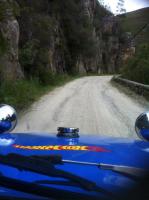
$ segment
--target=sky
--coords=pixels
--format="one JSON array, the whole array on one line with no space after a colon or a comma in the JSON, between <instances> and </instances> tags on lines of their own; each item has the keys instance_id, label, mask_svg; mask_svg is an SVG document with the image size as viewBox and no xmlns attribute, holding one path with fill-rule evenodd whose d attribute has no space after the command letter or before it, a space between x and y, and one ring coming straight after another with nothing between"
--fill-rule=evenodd
<instances>
[{"instance_id":1,"label":"sky","mask_svg":"<svg viewBox=\"0 0 149 200\"><path fill-rule=\"evenodd\" d=\"M149 7L149 0L125 0L125 8L127 12L128 12L139 9L145 7ZM105 4L109 4L111 8L113 13L115 13L116 9L117 1L119 0L104 0Z\"/></svg>"}]
</instances>

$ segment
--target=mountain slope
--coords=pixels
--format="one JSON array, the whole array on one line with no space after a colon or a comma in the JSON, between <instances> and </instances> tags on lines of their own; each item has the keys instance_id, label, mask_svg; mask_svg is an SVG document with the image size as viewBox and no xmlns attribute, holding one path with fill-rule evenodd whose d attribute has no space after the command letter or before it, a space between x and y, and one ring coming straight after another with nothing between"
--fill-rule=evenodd
<instances>
[{"instance_id":1,"label":"mountain slope","mask_svg":"<svg viewBox=\"0 0 149 200\"><path fill-rule=\"evenodd\" d=\"M132 45L135 50L135 54L130 54L132 55L128 57L130 58L125 62L123 67L122 74L125 78L138 82L145 84L149 84L149 75L148 77L149 71L149 7L147 8L139 9L139 10L128 13L127 12L125 16L123 15L119 16L121 20L123 31L130 32L131 32L134 39L135 40L130 40Z\"/></svg>"},{"instance_id":2,"label":"mountain slope","mask_svg":"<svg viewBox=\"0 0 149 200\"><path fill-rule=\"evenodd\" d=\"M149 42L149 12L149 7L141 9L131 12L127 13L124 15L119 15L119 17L121 21L122 28L124 32L131 32L133 36L137 36L135 37L136 41L136 44ZM145 25L147 25L148 23L148 26Z\"/></svg>"}]
</instances>

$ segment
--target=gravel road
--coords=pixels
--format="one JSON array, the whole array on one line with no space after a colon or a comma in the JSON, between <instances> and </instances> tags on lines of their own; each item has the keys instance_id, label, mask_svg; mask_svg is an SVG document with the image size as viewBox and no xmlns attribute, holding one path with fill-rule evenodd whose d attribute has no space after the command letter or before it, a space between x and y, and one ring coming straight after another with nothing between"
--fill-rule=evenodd
<instances>
[{"instance_id":1,"label":"gravel road","mask_svg":"<svg viewBox=\"0 0 149 200\"><path fill-rule=\"evenodd\" d=\"M39 132L54 133L57 131L57 127L61 126L72 127L79 127L82 134L92 134L97 133L104 136L129 137L135 138L136 136L134 129L134 125L136 117L141 113L149 109L149 103L141 103L137 101L138 97L137 95L135 99L130 97L113 86L112 86L110 82L111 76L95 76L91 77L86 77L75 80L69 83L62 87L58 88L46 95L42 97L39 101L34 103L26 112L22 113L19 119L17 129L16 127L15 132Z\"/></svg>"}]
</instances>

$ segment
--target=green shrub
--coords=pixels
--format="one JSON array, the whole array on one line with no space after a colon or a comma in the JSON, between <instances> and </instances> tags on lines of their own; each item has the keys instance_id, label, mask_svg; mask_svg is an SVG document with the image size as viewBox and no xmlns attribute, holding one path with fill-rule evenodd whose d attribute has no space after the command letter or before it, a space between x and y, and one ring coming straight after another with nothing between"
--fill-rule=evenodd
<instances>
[{"instance_id":1,"label":"green shrub","mask_svg":"<svg viewBox=\"0 0 149 200\"><path fill-rule=\"evenodd\" d=\"M89 18L83 11L82 5L81 1L77 0L73 0L65 1L56 0L54 4L59 5L59 9L58 12L60 13L61 17L62 25L68 51L65 52L65 58L66 62L67 70L69 73L74 74L75 72L76 60L81 56L84 58L94 58L96 57L97 49L96 43L94 39L93 32L94 27ZM67 52L69 52L69 56L68 54Z\"/></svg>"},{"instance_id":2,"label":"green shrub","mask_svg":"<svg viewBox=\"0 0 149 200\"><path fill-rule=\"evenodd\" d=\"M5 17L6 11L7 9L11 10L13 15L16 16L18 16L20 13L20 9L16 1L11 1L13 2L7 1L3 1L1 2L0 3L0 21L4 19Z\"/></svg>"},{"instance_id":3,"label":"green shrub","mask_svg":"<svg viewBox=\"0 0 149 200\"><path fill-rule=\"evenodd\" d=\"M0 57L4 54L5 54L8 48L8 44L4 37L3 36L1 32L0 33Z\"/></svg>"},{"instance_id":4,"label":"green shrub","mask_svg":"<svg viewBox=\"0 0 149 200\"><path fill-rule=\"evenodd\" d=\"M20 15L20 8L17 2L13 0L10 4L9 2L9 6L12 10L14 16L16 17Z\"/></svg>"},{"instance_id":5,"label":"green shrub","mask_svg":"<svg viewBox=\"0 0 149 200\"><path fill-rule=\"evenodd\" d=\"M23 67L26 77L30 78L34 78L38 79L39 83L40 83L43 85L47 85L52 83L52 77L53 77L49 69L48 70L49 61L48 54L48 50L47 48L43 48L39 46L40 41L36 40L33 40L29 41L24 45L20 51L20 62L22 67Z\"/></svg>"},{"instance_id":6,"label":"green shrub","mask_svg":"<svg viewBox=\"0 0 149 200\"><path fill-rule=\"evenodd\" d=\"M30 103L36 99L37 95L39 92L38 88L40 88L39 84L35 80L29 81L22 80L24 81L17 81L13 83L11 82L4 82L0 87L0 102L3 103L9 104L13 106L19 108L17 109L21 109L26 106L30 104Z\"/></svg>"},{"instance_id":7,"label":"green shrub","mask_svg":"<svg viewBox=\"0 0 149 200\"><path fill-rule=\"evenodd\" d=\"M33 40L26 42L24 46L20 49L19 56L20 60L19 58L21 64L24 69L25 74L31 75L32 73L33 67L37 56L39 45L39 41L34 39Z\"/></svg>"},{"instance_id":8,"label":"green shrub","mask_svg":"<svg viewBox=\"0 0 149 200\"><path fill-rule=\"evenodd\" d=\"M141 45L137 48L136 55L129 59L127 63L127 65L125 65L122 71L122 74L124 77L134 81L140 82L144 84L149 84L149 44L145 44Z\"/></svg>"},{"instance_id":9,"label":"green shrub","mask_svg":"<svg viewBox=\"0 0 149 200\"><path fill-rule=\"evenodd\" d=\"M4 1L0 2L0 21L3 20L6 12L6 9L10 8L9 7L9 6L8 2L2 2Z\"/></svg>"},{"instance_id":10,"label":"green shrub","mask_svg":"<svg viewBox=\"0 0 149 200\"><path fill-rule=\"evenodd\" d=\"M33 19L32 25L32 29L34 37L35 38L40 41L40 44L45 47L49 47L51 41L51 37L53 29L53 23L51 17L47 15L36 14L36 15Z\"/></svg>"},{"instance_id":11,"label":"green shrub","mask_svg":"<svg viewBox=\"0 0 149 200\"><path fill-rule=\"evenodd\" d=\"M67 75L53 75L50 80L51 80L51 84L49 84L46 86L42 84L38 81L38 79L23 80L19 80L14 82L3 82L0 86L0 103L3 103L11 105L19 110L31 105L31 103L38 99L39 97L53 89L54 89L54 87L62 85L69 81L74 79L76 77L72 77Z\"/></svg>"}]
</instances>

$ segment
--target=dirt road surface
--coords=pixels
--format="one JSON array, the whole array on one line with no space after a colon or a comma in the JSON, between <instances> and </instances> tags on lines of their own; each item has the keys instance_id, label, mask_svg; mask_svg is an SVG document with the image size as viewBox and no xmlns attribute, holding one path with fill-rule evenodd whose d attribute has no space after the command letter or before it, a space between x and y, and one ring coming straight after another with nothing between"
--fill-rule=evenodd
<instances>
[{"instance_id":1,"label":"dirt road surface","mask_svg":"<svg viewBox=\"0 0 149 200\"><path fill-rule=\"evenodd\" d=\"M17 127L14 132L37 132L56 133L59 126L74 127L79 127L82 134L98 134L104 136L128 137L135 138L136 136L134 129L134 125L136 117L141 113L149 109L149 103L144 104L137 101L138 96L136 96L136 100L133 98L128 96L122 92L121 92L110 83L111 76L94 76L90 77L84 77L73 81L69 83L62 87L58 88L46 95L42 97L39 101L35 103L24 113L19 118Z\"/></svg>"}]
</instances>

